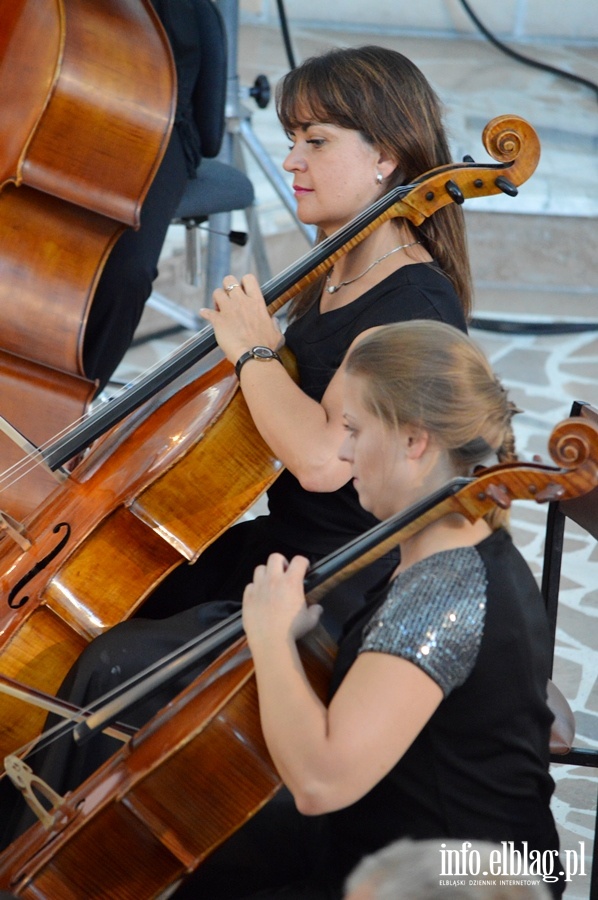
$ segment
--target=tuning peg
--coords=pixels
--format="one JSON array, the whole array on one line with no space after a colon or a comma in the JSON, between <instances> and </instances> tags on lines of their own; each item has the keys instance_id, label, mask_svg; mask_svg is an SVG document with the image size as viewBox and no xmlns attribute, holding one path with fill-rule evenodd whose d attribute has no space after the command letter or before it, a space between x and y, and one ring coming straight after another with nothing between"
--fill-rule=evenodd
<instances>
[{"instance_id":1,"label":"tuning peg","mask_svg":"<svg viewBox=\"0 0 598 900\"><path fill-rule=\"evenodd\" d=\"M495 185L503 192L510 196L517 196L518 192L517 188L510 180L503 176L498 176L495 180Z\"/></svg>"},{"instance_id":2,"label":"tuning peg","mask_svg":"<svg viewBox=\"0 0 598 900\"><path fill-rule=\"evenodd\" d=\"M471 155L467 154L463 157L462 161L465 163L473 163L475 162L474 158Z\"/></svg>"},{"instance_id":3,"label":"tuning peg","mask_svg":"<svg viewBox=\"0 0 598 900\"><path fill-rule=\"evenodd\" d=\"M485 494L491 499L502 509L510 509L512 499L504 485L498 484L496 485L491 483L486 489Z\"/></svg>"},{"instance_id":4,"label":"tuning peg","mask_svg":"<svg viewBox=\"0 0 598 900\"><path fill-rule=\"evenodd\" d=\"M463 203L465 198L461 190L455 182L450 180L445 183L445 187L449 195L453 201L459 205Z\"/></svg>"},{"instance_id":5,"label":"tuning peg","mask_svg":"<svg viewBox=\"0 0 598 900\"><path fill-rule=\"evenodd\" d=\"M563 486L555 484L549 484L535 494L535 500L540 503L545 502L553 502L561 499L565 494L565 489Z\"/></svg>"}]
</instances>

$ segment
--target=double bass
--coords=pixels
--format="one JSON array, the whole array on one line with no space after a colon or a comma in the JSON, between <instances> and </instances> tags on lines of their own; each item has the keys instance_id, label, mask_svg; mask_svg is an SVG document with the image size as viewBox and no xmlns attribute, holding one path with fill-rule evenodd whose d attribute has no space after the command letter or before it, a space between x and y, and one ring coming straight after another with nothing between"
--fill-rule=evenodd
<instances>
[{"instance_id":1,"label":"double bass","mask_svg":"<svg viewBox=\"0 0 598 900\"><path fill-rule=\"evenodd\" d=\"M71 474L13 533L5 533L0 543L0 674L53 694L87 643L100 633L133 614L162 579L179 564L192 561L255 502L281 470L281 466L255 429L231 365L221 360L198 375L195 365L206 369L207 357L216 346L212 330L207 328L133 388L41 451L50 469L58 466L94 438L93 448ZM263 288L272 312L327 268L335 259L391 216L405 216L417 225L443 205L473 197L513 190L535 170L540 148L533 128L517 117L504 116L490 122L484 133L485 146L500 165L457 163L424 173L415 184L394 190ZM39 734L45 716L15 698L0 697L0 753L2 757ZM14 471L0 478L0 499L4 480L16 477Z\"/></svg>"},{"instance_id":2,"label":"double bass","mask_svg":"<svg viewBox=\"0 0 598 900\"><path fill-rule=\"evenodd\" d=\"M22 446L40 446L85 413L97 386L83 372L82 347L90 305L105 262L123 229L139 227L141 207L165 151L174 120L176 76L168 40L149 0L14 0L0 4L0 306L0 416L24 438L22 444L0 431L0 455L3 470L22 457ZM57 479L40 466L28 479L7 491L1 508L19 517L32 512L55 487Z\"/></svg>"},{"instance_id":3,"label":"double bass","mask_svg":"<svg viewBox=\"0 0 598 900\"><path fill-rule=\"evenodd\" d=\"M259 724L257 689L246 641L241 637L83 784L63 798L58 797L44 824L37 822L0 855L0 887L30 900L83 900L99 896L125 900L148 900L166 895L251 816L255 814L280 787L280 779L269 756ZM308 602L318 602L333 586L438 518L456 512L473 522L498 505L506 508L515 500L535 501L570 500L594 489L598 483L598 428L590 422L574 417L559 424L550 435L549 452L557 466L520 463L492 466L472 478L457 478L410 509L383 522L309 569L305 582ZM326 695L327 678L334 656L334 646L320 627L301 641L302 658L312 685L321 698Z\"/></svg>"}]
</instances>

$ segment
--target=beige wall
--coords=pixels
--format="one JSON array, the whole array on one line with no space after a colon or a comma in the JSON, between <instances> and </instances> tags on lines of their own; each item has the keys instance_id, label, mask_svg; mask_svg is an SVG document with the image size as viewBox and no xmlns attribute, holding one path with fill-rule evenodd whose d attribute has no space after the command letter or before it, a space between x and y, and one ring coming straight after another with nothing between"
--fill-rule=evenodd
<instances>
[{"instance_id":1,"label":"beige wall","mask_svg":"<svg viewBox=\"0 0 598 900\"><path fill-rule=\"evenodd\" d=\"M459 36L478 32L459 0L424 0L405 2L397 0L303 0L283 0L289 22L299 24L320 24L327 28L342 27L352 29L400 31L442 36L452 35ZM598 43L598 0L501 0L500 4L492 0L469 0L469 5L488 29L501 39L518 41L545 40L560 42ZM275 0L239 0L239 8L242 20L278 24L278 8Z\"/></svg>"}]
</instances>

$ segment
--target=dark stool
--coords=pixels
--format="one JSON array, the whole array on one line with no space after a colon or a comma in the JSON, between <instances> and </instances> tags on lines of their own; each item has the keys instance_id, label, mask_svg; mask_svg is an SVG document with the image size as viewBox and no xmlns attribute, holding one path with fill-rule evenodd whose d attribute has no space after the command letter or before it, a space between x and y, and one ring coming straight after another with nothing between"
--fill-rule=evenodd
<instances>
[{"instance_id":1,"label":"dark stool","mask_svg":"<svg viewBox=\"0 0 598 900\"><path fill-rule=\"evenodd\" d=\"M256 237L261 238L255 218L253 185L245 173L235 167L213 159L203 159L197 171L197 179L190 179L172 221L173 225L185 226L185 264L188 283L197 286L199 282L200 258L198 228L206 222L208 230L207 255L204 278L204 305L210 305L213 290L221 284L223 277L231 272L231 243L245 245L249 236L250 246ZM204 326L205 322L192 312L154 290L147 303L187 329L196 330ZM222 232L220 228L228 226L227 214L238 210L245 212L249 233L237 232ZM226 218L221 225L219 219L223 213ZM258 274L261 278L260 267L258 262Z\"/></svg>"},{"instance_id":2,"label":"dark stool","mask_svg":"<svg viewBox=\"0 0 598 900\"><path fill-rule=\"evenodd\" d=\"M238 169L214 159L205 159L198 170L197 179L190 180L173 219L173 224L185 225L186 231L186 254L187 276L191 284L198 285L198 226L207 221L209 230L210 217L238 210L248 210L254 204L254 188L248 177ZM245 245L248 236L239 233L219 234L217 229L210 233L208 240L208 263L206 271L206 291L211 293L220 282L222 277L230 271L230 242ZM222 236L225 241L215 241Z\"/></svg>"}]
</instances>

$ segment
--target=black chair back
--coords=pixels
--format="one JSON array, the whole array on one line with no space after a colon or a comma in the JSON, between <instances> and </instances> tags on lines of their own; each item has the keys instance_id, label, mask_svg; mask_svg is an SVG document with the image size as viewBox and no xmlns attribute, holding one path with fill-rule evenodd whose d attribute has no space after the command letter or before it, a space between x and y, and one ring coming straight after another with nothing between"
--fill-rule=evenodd
<instances>
[{"instance_id":1,"label":"black chair back","mask_svg":"<svg viewBox=\"0 0 598 900\"><path fill-rule=\"evenodd\" d=\"M579 525L598 541L598 487L586 494L572 500L551 503L548 511L541 588L547 611L554 655L559 598L559 591L566 519L570 519ZM556 763L598 768L598 749L578 746L572 746L568 753L560 754L551 753L551 762ZM594 814L594 835L589 900L598 900L598 808ZM584 417L598 426L598 410L586 402L576 401L572 405L571 415Z\"/></svg>"},{"instance_id":2,"label":"black chair back","mask_svg":"<svg viewBox=\"0 0 598 900\"><path fill-rule=\"evenodd\" d=\"M200 70L193 96L194 115L201 139L202 157L213 158L217 156L221 148L225 127L225 108L227 92L227 38L225 25L221 14L213 0L194 0L201 23Z\"/></svg>"}]
</instances>

